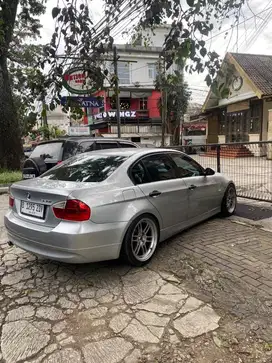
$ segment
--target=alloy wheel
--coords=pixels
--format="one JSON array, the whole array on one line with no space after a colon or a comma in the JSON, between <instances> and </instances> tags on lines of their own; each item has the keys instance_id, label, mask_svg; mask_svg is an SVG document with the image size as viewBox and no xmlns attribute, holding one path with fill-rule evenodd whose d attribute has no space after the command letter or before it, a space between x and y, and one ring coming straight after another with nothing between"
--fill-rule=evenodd
<instances>
[{"instance_id":1,"label":"alloy wheel","mask_svg":"<svg viewBox=\"0 0 272 363\"><path fill-rule=\"evenodd\" d=\"M135 258L139 261L144 262L148 260L153 254L155 250L157 245L158 235L157 227L155 223L152 219L147 218L143 218L138 222L133 230L131 240L131 244L132 252Z\"/></svg>"},{"instance_id":2,"label":"alloy wheel","mask_svg":"<svg viewBox=\"0 0 272 363\"><path fill-rule=\"evenodd\" d=\"M232 214L234 211L236 207L237 198L235 188L231 186L230 186L227 192L226 199L226 206L228 213Z\"/></svg>"}]
</instances>

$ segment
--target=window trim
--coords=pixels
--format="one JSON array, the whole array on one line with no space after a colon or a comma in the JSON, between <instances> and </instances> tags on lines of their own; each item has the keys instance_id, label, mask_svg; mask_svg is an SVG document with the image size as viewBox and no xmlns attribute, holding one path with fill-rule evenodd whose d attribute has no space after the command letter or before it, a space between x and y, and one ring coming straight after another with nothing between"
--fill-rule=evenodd
<instances>
[{"instance_id":1,"label":"window trim","mask_svg":"<svg viewBox=\"0 0 272 363\"><path fill-rule=\"evenodd\" d=\"M140 157L130 165L127 172L128 176L131 181L135 186L148 184L151 183L165 182L169 182L169 180L172 180L181 179L177 177L176 170L176 166L174 162L170 156L170 153L168 152L154 152ZM152 181L152 179L149 173L144 164L142 164L143 168L144 168L147 175L149 181L148 183L136 184L135 183L133 180L131 173L131 169L139 162L141 162L146 158L155 155L163 155L167 157L175 170L176 178L166 180L156 181ZM179 153L175 153L178 154L179 156Z\"/></svg>"},{"instance_id":2,"label":"window trim","mask_svg":"<svg viewBox=\"0 0 272 363\"><path fill-rule=\"evenodd\" d=\"M151 80L155 80L157 76L157 70L156 63L148 63L148 78ZM150 72L152 72L152 77L150 77Z\"/></svg>"}]
</instances>

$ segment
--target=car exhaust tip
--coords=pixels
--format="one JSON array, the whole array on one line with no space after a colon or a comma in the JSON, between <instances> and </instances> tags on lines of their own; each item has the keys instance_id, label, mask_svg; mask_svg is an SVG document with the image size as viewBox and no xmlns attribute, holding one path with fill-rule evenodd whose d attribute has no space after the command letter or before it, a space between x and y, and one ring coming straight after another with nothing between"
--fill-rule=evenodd
<instances>
[{"instance_id":1,"label":"car exhaust tip","mask_svg":"<svg viewBox=\"0 0 272 363\"><path fill-rule=\"evenodd\" d=\"M10 247L13 247L15 245L10 241L7 242Z\"/></svg>"}]
</instances>

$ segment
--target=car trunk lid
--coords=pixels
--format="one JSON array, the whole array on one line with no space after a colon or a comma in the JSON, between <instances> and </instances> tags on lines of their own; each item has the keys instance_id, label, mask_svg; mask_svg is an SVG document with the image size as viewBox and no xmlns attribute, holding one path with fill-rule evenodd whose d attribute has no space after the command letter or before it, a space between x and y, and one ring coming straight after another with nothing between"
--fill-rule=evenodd
<instances>
[{"instance_id":1,"label":"car trunk lid","mask_svg":"<svg viewBox=\"0 0 272 363\"><path fill-rule=\"evenodd\" d=\"M60 219L56 218L51 207L55 204L67 200L72 191L81 190L85 188L91 188L94 183L84 183L68 182L42 179L42 178L34 179L20 182L12 185L10 191L12 196L15 200L13 210L16 216L21 219L30 221L33 223L41 224L52 227L56 226L60 223Z\"/></svg>"}]
</instances>

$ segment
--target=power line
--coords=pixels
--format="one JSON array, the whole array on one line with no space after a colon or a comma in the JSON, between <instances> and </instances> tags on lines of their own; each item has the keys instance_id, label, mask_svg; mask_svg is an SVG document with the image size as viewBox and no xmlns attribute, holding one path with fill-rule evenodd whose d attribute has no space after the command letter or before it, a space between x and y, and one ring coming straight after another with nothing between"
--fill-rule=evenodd
<instances>
[{"instance_id":1,"label":"power line","mask_svg":"<svg viewBox=\"0 0 272 363\"><path fill-rule=\"evenodd\" d=\"M259 33L260 35L260 32L265 22L267 25L267 19L269 19L271 12L271 10L266 16L263 20L263 18L259 18L257 19L259 22L257 26L257 21L255 21L255 28L252 29L249 34L249 39L248 41L247 36L245 39L241 44L240 46L242 50L244 46L245 51L246 50L253 44L256 39L254 40L256 33ZM272 1L268 1L268 2L263 10L267 10L267 8L271 5ZM250 9L252 13L254 12ZM246 35L246 31L245 34Z\"/></svg>"},{"instance_id":2,"label":"power line","mask_svg":"<svg viewBox=\"0 0 272 363\"><path fill-rule=\"evenodd\" d=\"M268 8L263 10L256 14L248 18L243 20L243 21L237 23L236 26L238 25L238 26L245 23L250 20L267 11L271 9L272 9L272 6ZM214 39L214 38L226 33L227 32L230 30L232 30L234 26L229 27L231 28L225 29L225 30L214 35L207 39L205 40L208 41Z\"/></svg>"}]
</instances>

